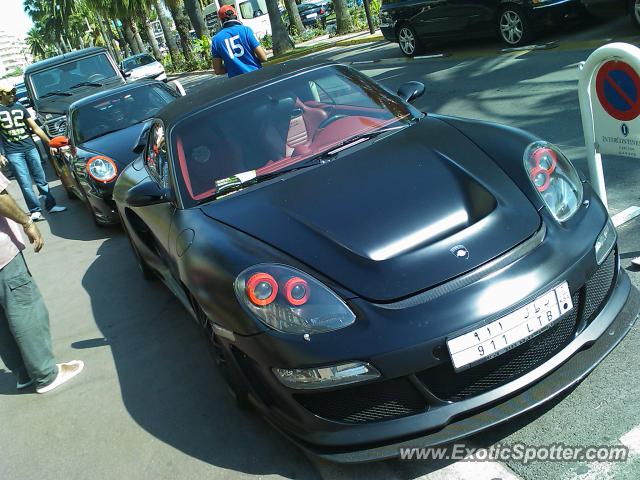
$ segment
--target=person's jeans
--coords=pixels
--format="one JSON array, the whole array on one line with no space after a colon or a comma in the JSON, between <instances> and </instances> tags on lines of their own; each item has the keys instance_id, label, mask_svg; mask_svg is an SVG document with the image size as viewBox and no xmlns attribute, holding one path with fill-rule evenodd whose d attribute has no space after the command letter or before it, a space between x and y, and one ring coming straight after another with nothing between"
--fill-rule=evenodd
<instances>
[{"instance_id":1,"label":"person's jeans","mask_svg":"<svg viewBox=\"0 0 640 480\"><path fill-rule=\"evenodd\" d=\"M7 158L22 192L24 198L30 213L41 211L40 203L32 188L32 177L40 194L45 196L45 208L48 210L57 204L50 191L36 146L25 152L5 153Z\"/></svg>"},{"instance_id":2,"label":"person's jeans","mask_svg":"<svg viewBox=\"0 0 640 480\"><path fill-rule=\"evenodd\" d=\"M17 254L0 272L0 357L8 369L15 374L19 383L27 383L31 378L37 388L46 386L55 380L58 372L52 351L48 312L39 290L27 268L22 254Z\"/></svg>"}]
</instances>

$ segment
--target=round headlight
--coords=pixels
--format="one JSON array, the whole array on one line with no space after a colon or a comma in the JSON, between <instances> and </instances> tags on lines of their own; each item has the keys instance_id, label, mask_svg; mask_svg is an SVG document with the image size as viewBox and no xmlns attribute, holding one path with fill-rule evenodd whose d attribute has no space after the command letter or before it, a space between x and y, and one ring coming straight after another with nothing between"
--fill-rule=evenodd
<instances>
[{"instance_id":1,"label":"round headlight","mask_svg":"<svg viewBox=\"0 0 640 480\"><path fill-rule=\"evenodd\" d=\"M117 175L117 167L114 161L108 157L99 155L89 159L86 165L87 171L91 178L102 183L107 183L115 179Z\"/></svg>"}]
</instances>

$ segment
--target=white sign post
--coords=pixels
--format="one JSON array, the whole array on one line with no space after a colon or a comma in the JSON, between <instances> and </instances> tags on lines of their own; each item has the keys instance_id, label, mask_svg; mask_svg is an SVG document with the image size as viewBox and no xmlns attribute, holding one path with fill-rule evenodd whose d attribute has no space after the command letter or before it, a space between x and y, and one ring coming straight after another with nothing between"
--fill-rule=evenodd
<instances>
[{"instance_id":1,"label":"white sign post","mask_svg":"<svg viewBox=\"0 0 640 480\"><path fill-rule=\"evenodd\" d=\"M579 97L590 177L596 191L606 206L607 202L601 155L607 154L640 158L640 48L624 43L612 43L599 48L588 57L587 61L580 65L581 71L579 82Z\"/></svg>"}]
</instances>

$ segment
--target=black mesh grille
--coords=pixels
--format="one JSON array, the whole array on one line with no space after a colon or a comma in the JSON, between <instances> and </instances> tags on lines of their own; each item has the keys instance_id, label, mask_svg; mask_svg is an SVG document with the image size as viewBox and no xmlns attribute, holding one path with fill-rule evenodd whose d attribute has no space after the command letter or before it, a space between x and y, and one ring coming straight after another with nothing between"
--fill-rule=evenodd
<instances>
[{"instance_id":1,"label":"black mesh grille","mask_svg":"<svg viewBox=\"0 0 640 480\"><path fill-rule=\"evenodd\" d=\"M450 361L417 374L418 378L437 396L444 400L457 401L480 394L484 392L498 387L532 370L557 353L573 339L581 297L580 292L576 292L572 297L574 308L568 315L548 330L519 346L486 362L456 374Z\"/></svg>"},{"instance_id":2,"label":"black mesh grille","mask_svg":"<svg viewBox=\"0 0 640 480\"><path fill-rule=\"evenodd\" d=\"M348 423L364 423L380 421L417 414L426 411L427 407L425 400L407 378L401 378L357 386L338 390L309 394L301 394L295 395L296 400L307 409L318 416L331 420Z\"/></svg>"},{"instance_id":3,"label":"black mesh grille","mask_svg":"<svg viewBox=\"0 0 640 480\"><path fill-rule=\"evenodd\" d=\"M586 284L586 292L585 307L583 317L584 321L589 322L592 316L600 311L602 304L608 296L614 281L616 261L616 256L614 249L600 266Z\"/></svg>"}]
</instances>

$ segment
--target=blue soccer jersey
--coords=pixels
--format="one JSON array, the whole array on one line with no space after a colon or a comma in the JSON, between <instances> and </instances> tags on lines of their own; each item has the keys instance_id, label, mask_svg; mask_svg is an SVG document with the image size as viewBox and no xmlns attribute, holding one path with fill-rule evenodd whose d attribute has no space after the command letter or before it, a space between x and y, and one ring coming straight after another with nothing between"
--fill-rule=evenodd
<instances>
[{"instance_id":1,"label":"blue soccer jersey","mask_svg":"<svg viewBox=\"0 0 640 480\"><path fill-rule=\"evenodd\" d=\"M215 35L212 39L212 57L222 59L229 78L261 68L261 65L254 53L254 50L259 44L252 29L239 23L224 28Z\"/></svg>"}]
</instances>

